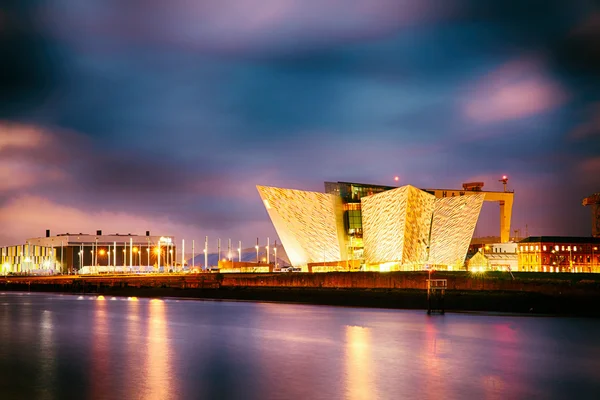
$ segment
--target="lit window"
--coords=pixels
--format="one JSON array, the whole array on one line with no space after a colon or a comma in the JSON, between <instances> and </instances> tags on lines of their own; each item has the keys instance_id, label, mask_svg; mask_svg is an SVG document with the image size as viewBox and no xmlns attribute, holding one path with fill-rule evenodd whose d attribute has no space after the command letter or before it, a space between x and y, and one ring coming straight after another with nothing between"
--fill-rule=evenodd
<instances>
[{"instance_id":1,"label":"lit window","mask_svg":"<svg viewBox=\"0 0 600 400\"><path fill-rule=\"evenodd\" d=\"M557 244L555 247L555 251L558 251L559 250L559 246Z\"/></svg>"},{"instance_id":2,"label":"lit window","mask_svg":"<svg viewBox=\"0 0 600 400\"><path fill-rule=\"evenodd\" d=\"M561 249L563 252L565 249L563 245Z\"/></svg>"},{"instance_id":3,"label":"lit window","mask_svg":"<svg viewBox=\"0 0 600 400\"><path fill-rule=\"evenodd\" d=\"M535 251L539 251L539 246L536 245L535 247Z\"/></svg>"},{"instance_id":4,"label":"lit window","mask_svg":"<svg viewBox=\"0 0 600 400\"><path fill-rule=\"evenodd\" d=\"M568 246L567 249L569 251L571 251L571 246Z\"/></svg>"},{"instance_id":5,"label":"lit window","mask_svg":"<svg viewBox=\"0 0 600 400\"><path fill-rule=\"evenodd\" d=\"M520 246L520 251L523 251L523 246Z\"/></svg>"},{"instance_id":6,"label":"lit window","mask_svg":"<svg viewBox=\"0 0 600 400\"><path fill-rule=\"evenodd\" d=\"M573 251L577 251L577 247L575 245L573 248Z\"/></svg>"},{"instance_id":7,"label":"lit window","mask_svg":"<svg viewBox=\"0 0 600 400\"><path fill-rule=\"evenodd\" d=\"M544 252L545 250L546 252L547 248L544 244L543 249Z\"/></svg>"}]
</instances>

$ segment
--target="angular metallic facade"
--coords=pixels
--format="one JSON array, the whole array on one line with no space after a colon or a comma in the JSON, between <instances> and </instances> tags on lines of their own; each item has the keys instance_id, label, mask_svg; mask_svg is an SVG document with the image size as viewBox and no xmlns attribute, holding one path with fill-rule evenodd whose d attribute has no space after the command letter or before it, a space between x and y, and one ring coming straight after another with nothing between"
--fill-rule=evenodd
<instances>
[{"instance_id":1,"label":"angular metallic facade","mask_svg":"<svg viewBox=\"0 0 600 400\"><path fill-rule=\"evenodd\" d=\"M357 244L361 246L360 259L370 268L385 268L413 270L421 269L426 265L445 266L458 266L463 264L486 194L484 192L437 199L435 194L409 185L398 188L375 187L359 184L327 183L325 193L257 186L268 213L293 266L305 266L310 263L357 260L354 256ZM354 229L351 213L359 214L359 229ZM344 218L344 212L351 217L349 223ZM351 236L360 231L361 236Z\"/></svg>"},{"instance_id":2,"label":"angular metallic facade","mask_svg":"<svg viewBox=\"0 0 600 400\"><path fill-rule=\"evenodd\" d=\"M412 186L409 185L374 195L362 198L361 202L363 223L363 232L365 263L370 264L396 262L404 266L423 265L427 254L427 248L431 218L435 200L434 196Z\"/></svg>"},{"instance_id":3,"label":"angular metallic facade","mask_svg":"<svg viewBox=\"0 0 600 400\"><path fill-rule=\"evenodd\" d=\"M309 263L336 261L346 259L346 255L343 237L343 228L340 224L339 212L340 206L339 200L335 195L323 193L261 186L257 186L259 193L292 265L299 267L305 266Z\"/></svg>"},{"instance_id":4,"label":"angular metallic facade","mask_svg":"<svg viewBox=\"0 0 600 400\"><path fill-rule=\"evenodd\" d=\"M462 265L465 259L468 249L481 209L486 194L483 193L466 196L449 197L436 199L431 232L431 243L427 262L433 265Z\"/></svg>"}]
</instances>

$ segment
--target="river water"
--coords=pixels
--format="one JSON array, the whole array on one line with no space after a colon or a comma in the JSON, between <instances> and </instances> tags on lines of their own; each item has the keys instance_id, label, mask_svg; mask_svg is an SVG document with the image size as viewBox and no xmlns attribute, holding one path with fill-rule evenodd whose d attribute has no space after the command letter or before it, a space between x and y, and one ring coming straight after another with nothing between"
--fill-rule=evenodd
<instances>
[{"instance_id":1,"label":"river water","mask_svg":"<svg viewBox=\"0 0 600 400\"><path fill-rule=\"evenodd\" d=\"M144 299L120 297L82 296L29 293L0 293L0 399L439 399L600 399L600 319L586 319L449 313L444 316L428 316L422 311L387 310L265 303Z\"/></svg>"}]
</instances>

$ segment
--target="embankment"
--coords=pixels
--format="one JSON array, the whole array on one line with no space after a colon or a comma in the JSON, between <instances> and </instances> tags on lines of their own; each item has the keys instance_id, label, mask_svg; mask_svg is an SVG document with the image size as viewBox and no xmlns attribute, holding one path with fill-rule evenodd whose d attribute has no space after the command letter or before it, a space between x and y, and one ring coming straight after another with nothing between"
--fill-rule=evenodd
<instances>
[{"instance_id":1,"label":"embankment","mask_svg":"<svg viewBox=\"0 0 600 400\"><path fill-rule=\"evenodd\" d=\"M317 304L393 308L422 309L427 308L426 291L428 274L421 272L393 272L389 273L353 272L311 274L305 273L273 274L206 274L106 276L10 277L0 279L0 290L59 292L66 293L100 293L118 296L198 298L203 299L269 301ZM432 279L447 279L447 288L443 302L447 311L480 311L600 316L600 274L541 274L515 273L513 278L510 274L502 273L471 274L463 272L440 272L433 274Z\"/></svg>"}]
</instances>

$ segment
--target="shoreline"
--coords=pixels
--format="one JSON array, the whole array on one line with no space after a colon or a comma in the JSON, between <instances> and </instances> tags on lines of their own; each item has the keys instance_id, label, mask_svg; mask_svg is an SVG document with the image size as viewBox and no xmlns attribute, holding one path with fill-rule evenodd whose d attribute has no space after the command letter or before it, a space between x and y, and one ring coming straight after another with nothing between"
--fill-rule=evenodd
<instances>
[{"instance_id":1,"label":"shoreline","mask_svg":"<svg viewBox=\"0 0 600 400\"><path fill-rule=\"evenodd\" d=\"M103 295L125 297L154 298L164 298L186 300L233 301L267 302L274 303L335 306L382 309L427 310L427 295L424 290L414 289L348 289L281 287L258 288L252 287L193 288L108 286L84 288L73 287L66 291L64 286L18 284L0 287L0 291L8 293L15 292L52 293L74 295ZM600 317L600 295L555 295L530 292L517 292L490 290L479 291L447 290L444 299L444 311L456 313L498 313L522 316Z\"/></svg>"}]
</instances>

